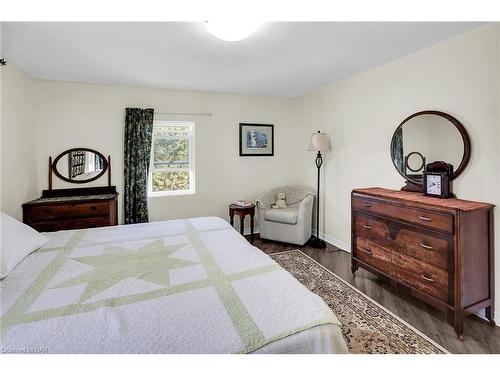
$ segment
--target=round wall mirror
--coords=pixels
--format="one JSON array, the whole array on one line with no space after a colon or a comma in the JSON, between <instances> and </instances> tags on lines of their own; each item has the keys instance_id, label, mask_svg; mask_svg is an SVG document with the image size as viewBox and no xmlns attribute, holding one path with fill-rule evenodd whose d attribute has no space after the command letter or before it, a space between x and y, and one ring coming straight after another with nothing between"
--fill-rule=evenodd
<instances>
[{"instance_id":1,"label":"round wall mirror","mask_svg":"<svg viewBox=\"0 0 500 375\"><path fill-rule=\"evenodd\" d=\"M95 180L102 176L106 171L108 167L108 163L105 157L97 151L86 148L74 148L63 152L56 157L52 165L52 168L55 174L60 178L65 181L73 183L87 183Z\"/></svg>"},{"instance_id":2,"label":"round wall mirror","mask_svg":"<svg viewBox=\"0 0 500 375\"><path fill-rule=\"evenodd\" d=\"M470 139L463 125L454 117L446 113L438 111L422 111L407 117L397 128L392 138L391 145L391 155L394 165L400 174L407 180L418 185L422 185L422 175L426 164L436 161L444 161L453 165L454 172L452 178L459 176L463 171L468 163L470 156Z\"/></svg>"}]
</instances>

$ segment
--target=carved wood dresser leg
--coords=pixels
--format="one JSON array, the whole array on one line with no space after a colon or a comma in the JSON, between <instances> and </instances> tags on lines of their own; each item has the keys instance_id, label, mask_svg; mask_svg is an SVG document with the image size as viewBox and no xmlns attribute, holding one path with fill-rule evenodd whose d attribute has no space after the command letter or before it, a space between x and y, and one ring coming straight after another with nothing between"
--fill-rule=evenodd
<instances>
[{"instance_id":1,"label":"carved wood dresser leg","mask_svg":"<svg viewBox=\"0 0 500 375\"><path fill-rule=\"evenodd\" d=\"M355 276L355 272L359 269L359 265L356 262L352 261L351 267L351 271L353 275L354 276Z\"/></svg>"},{"instance_id":2,"label":"carved wood dresser leg","mask_svg":"<svg viewBox=\"0 0 500 375\"><path fill-rule=\"evenodd\" d=\"M494 306L492 305L485 309L485 313L486 317L491 325L496 325L494 318L495 318L494 310Z\"/></svg>"},{"instance_id":3,"label":"carved wood dresser leg","mask_svg":"<svg viewBox=\"0 0 500 375\"><path fill-rule=\"evenodd\" d=\"M447 309L446 311L446 315L447 321L448 321L450 325L455 326L455 318L454 311L450 309Z\"/></svg>"},{"instance_id":4,"label":"carved wood dresser leg","mask_svg":"<svg viewBox=\"0 0 500 375\"><path fill-rule=\"evenodd\" d=\"M457 309L457 311L455 311L455 330L460 341L464 341L463 328L463 310L461 309Z\"/></svg>"}]
</instances>

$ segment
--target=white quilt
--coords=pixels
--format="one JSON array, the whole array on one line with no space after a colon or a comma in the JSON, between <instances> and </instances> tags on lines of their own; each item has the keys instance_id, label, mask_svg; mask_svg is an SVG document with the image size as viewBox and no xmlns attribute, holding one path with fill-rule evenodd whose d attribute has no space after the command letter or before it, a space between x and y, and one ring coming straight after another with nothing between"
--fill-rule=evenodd
<instances>
[{"instance_id":1,"label":"white quilt","mask_svg":"<svg viewBox=\"0 0 500 375\"><path fill-rule=\"evenodd\" d=\"M50 233L49 243L25 259L0 283L1 317L1 352L91 353L249 353L293 334L325 324L341 325L329 307L317 296L308 290L269 257L249 244L224 220L217 218L197 218L191 219Z\"/></svg>"}]
</instances>

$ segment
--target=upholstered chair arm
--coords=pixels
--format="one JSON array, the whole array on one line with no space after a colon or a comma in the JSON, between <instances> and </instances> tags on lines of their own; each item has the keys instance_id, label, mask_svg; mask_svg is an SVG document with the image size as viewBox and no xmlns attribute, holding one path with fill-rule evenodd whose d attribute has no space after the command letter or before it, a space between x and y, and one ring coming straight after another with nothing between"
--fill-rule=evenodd
<instances>
[{"instance_id":1,"label":"upholstered chair arm","mask_svg":"<svg viewBox=\"0 0 500 375\"><path fill-rule=\"evenodd\" d=\"M261 201L257 199L255 204L258 212L259 211L260 211L264 209L262 202L263 201Z\"/></svg>"},{"instance_id":2,"label":"upholstered chair arm","mask_svg":"<svg viewBox=\"0 0 500 375\"><path fill-rule=\"evenodd\" d=\"M298 222L310 221L312 217L312 212L314 200L314 195L310 194L305 197L300 203L299 207L298 218L297 217Z\"/></svg>"}]
</instances>

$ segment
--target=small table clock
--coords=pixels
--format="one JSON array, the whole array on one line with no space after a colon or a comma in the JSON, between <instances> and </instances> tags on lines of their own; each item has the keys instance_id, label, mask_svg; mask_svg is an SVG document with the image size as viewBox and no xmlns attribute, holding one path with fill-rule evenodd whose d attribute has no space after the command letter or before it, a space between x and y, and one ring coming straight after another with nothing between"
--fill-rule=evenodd
<instances>
[{"instance_id":1,"label":"small table clock","mask_svg":"<svg viewBox=\"0 0 500 375\"><path fill-rule=\"evenodd\" d=\"M453 197L451 190L451 181L453 174L453 165L441 161L437 161L427 165L423 173L423 189L424 195L442 198L449 198Z\"/></svg>"}]
</instances>

